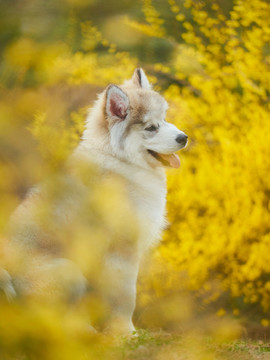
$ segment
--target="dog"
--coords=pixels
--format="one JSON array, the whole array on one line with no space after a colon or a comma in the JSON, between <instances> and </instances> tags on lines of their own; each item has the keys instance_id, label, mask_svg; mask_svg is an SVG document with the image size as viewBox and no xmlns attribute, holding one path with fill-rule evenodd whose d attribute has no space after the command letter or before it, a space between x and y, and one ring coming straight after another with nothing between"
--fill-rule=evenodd
<instances>
[{"instance_id":1,"label":"dog","mask_svg":"<svg viewBox=\"0 0 270 360\"><path fill-rule=\"evenodd\" d=\"M80 142L67 161L69 171L62 175L58 175L33 188L11 217L9 229L9 239L6 253L11 255L14 265L10 268L11 280L8 273L4 272L3 278L7 279L5 289L12 298L15 293L25 296L32 294L45 294L50 298L61 296L76 301L88 292L90 279L95 283L94 287L108 310L101 329L126 334L135 332L132 318L136 301L136 284L140 263L147 250L157 244L166 223L166 183L165 168L169 167L176 168L180 166L179 156L174 153L186 146L188 138L186 134L165 120L168 104L160 94L154 91L142 68L137 68L131 78L119 86L111 84L101 94L87 117L85 129ZM96 224L98 215L91 215L95 201L89 199L93 187L98 188L100 175L107 184L113 179L119 180L124 193L120 201L114 203L114 209L109 210L118 214L111 221L114 225L105 224L110 230L95 241L97 229ZM84 244L86 248L82 251L92 253L92 259L98 269L93 277L84 275L82 269L65 250L65 244L74 228L71 224L78 225L83 217L94 227ZM105 199L105 203L110 200L110 192ZM117 212L121 202L121 215ZM116 229L121 222L121 230ZM89 174L86 178L80 173Z\"/></svg>"}]
</instances>

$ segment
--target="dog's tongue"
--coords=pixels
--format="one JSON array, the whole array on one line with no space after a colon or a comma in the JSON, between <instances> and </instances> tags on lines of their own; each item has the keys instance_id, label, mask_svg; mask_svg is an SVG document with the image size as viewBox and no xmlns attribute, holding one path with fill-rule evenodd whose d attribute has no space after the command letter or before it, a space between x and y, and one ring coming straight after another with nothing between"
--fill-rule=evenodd
<instances>
[{"instance_id":1,"label":"dog's tongue","mask_svg":"<svg viewBox=\"0 0 270 360\"><path fill-rule=\"evenodd\" d=\"M180 161L179 157L175 153L169 154L160 154L159 152L159 156L170 164L171 167L175 168L179 168L180 166Z\"/></svg>"}]
</instances>

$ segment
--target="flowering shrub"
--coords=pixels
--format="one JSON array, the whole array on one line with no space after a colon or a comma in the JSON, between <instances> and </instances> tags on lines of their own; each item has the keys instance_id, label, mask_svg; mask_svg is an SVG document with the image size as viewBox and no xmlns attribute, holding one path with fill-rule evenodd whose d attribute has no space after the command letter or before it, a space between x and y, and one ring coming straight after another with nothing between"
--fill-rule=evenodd
<instances>
[{"instance_id":1,"label":"flowering shrub","mask_svg":"<svg viewBox=\"0 0 270 360\"><path fill-rule=\"evenodd\" d=\"M171 290L178 288L187 289L202 293L205 303L216 299L225 292L229 292L235 313L240 305L238 299L242 298L244 302L260 304L265 312L269 310L270 298L270 271L268 255L270 244L270 177L270 152L269 141L270 137L269 106L270 55L269 51L270 27L268 16L270 9L269 3L260 0L252 2L236 1L228 15L224 15L217 3L207 2L185 1L183 6L178 6L174 0L168 0L171 10L175 15L175 20L185 29L182 34L182 39L173 39L167 35L169 41L173 41L175 50L173 58L168 63L155 64L155 71L159 76L169 79L171 84L164 93L171 105L169 119L189 134L190 142L187 150L182 153L182 171L169 173L169 185L168 206L170 226L165 235L164 241L156 254L157 261L168 267L167 287ZM171 265L178 275L173 276Z\"/></svg>"}]
</instances>

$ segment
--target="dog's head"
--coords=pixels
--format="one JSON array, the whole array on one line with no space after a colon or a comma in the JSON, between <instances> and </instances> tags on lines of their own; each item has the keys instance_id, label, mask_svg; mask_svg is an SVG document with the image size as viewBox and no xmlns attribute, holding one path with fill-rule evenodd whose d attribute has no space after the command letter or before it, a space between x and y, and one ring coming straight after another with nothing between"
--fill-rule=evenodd
<instances>
[{"instance_id":1,"label":"dog's head","mask_svg":"<svg viewBox=\"0 0 270 360\"><path fill-rule=\"evenodd\" d=\"M187 142L187 135L165 120L168 106L164 98L159 94L151 89L151 86L143 70L139 68L135 70L131 80L125 82L122 86L110 85L105 92L105 119L108 126L111 149L114 155L129 162L136 163L137 165L150 167L168 166L176 168L180 166L180 161L175 152L186 146Z\"/></svg>"}]
</instances>

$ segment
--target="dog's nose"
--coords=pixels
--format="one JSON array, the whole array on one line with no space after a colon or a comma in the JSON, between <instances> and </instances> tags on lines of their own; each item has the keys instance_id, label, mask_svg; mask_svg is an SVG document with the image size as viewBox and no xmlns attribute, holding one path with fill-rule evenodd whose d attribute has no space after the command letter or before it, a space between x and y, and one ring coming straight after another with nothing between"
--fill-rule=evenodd
<instances>
[{"instance_id":1,"label":"dog's nose","mask_svg":"<svg viewBox=\"0 0 270 360\"><path fill-rule=\"evenodd\" d=\"M176 141L177 142L182 145L185 146L187 142L188 138L189 137L185 134L179 134L178 136L177 134Z\"/></svg>"}]
</instances>

